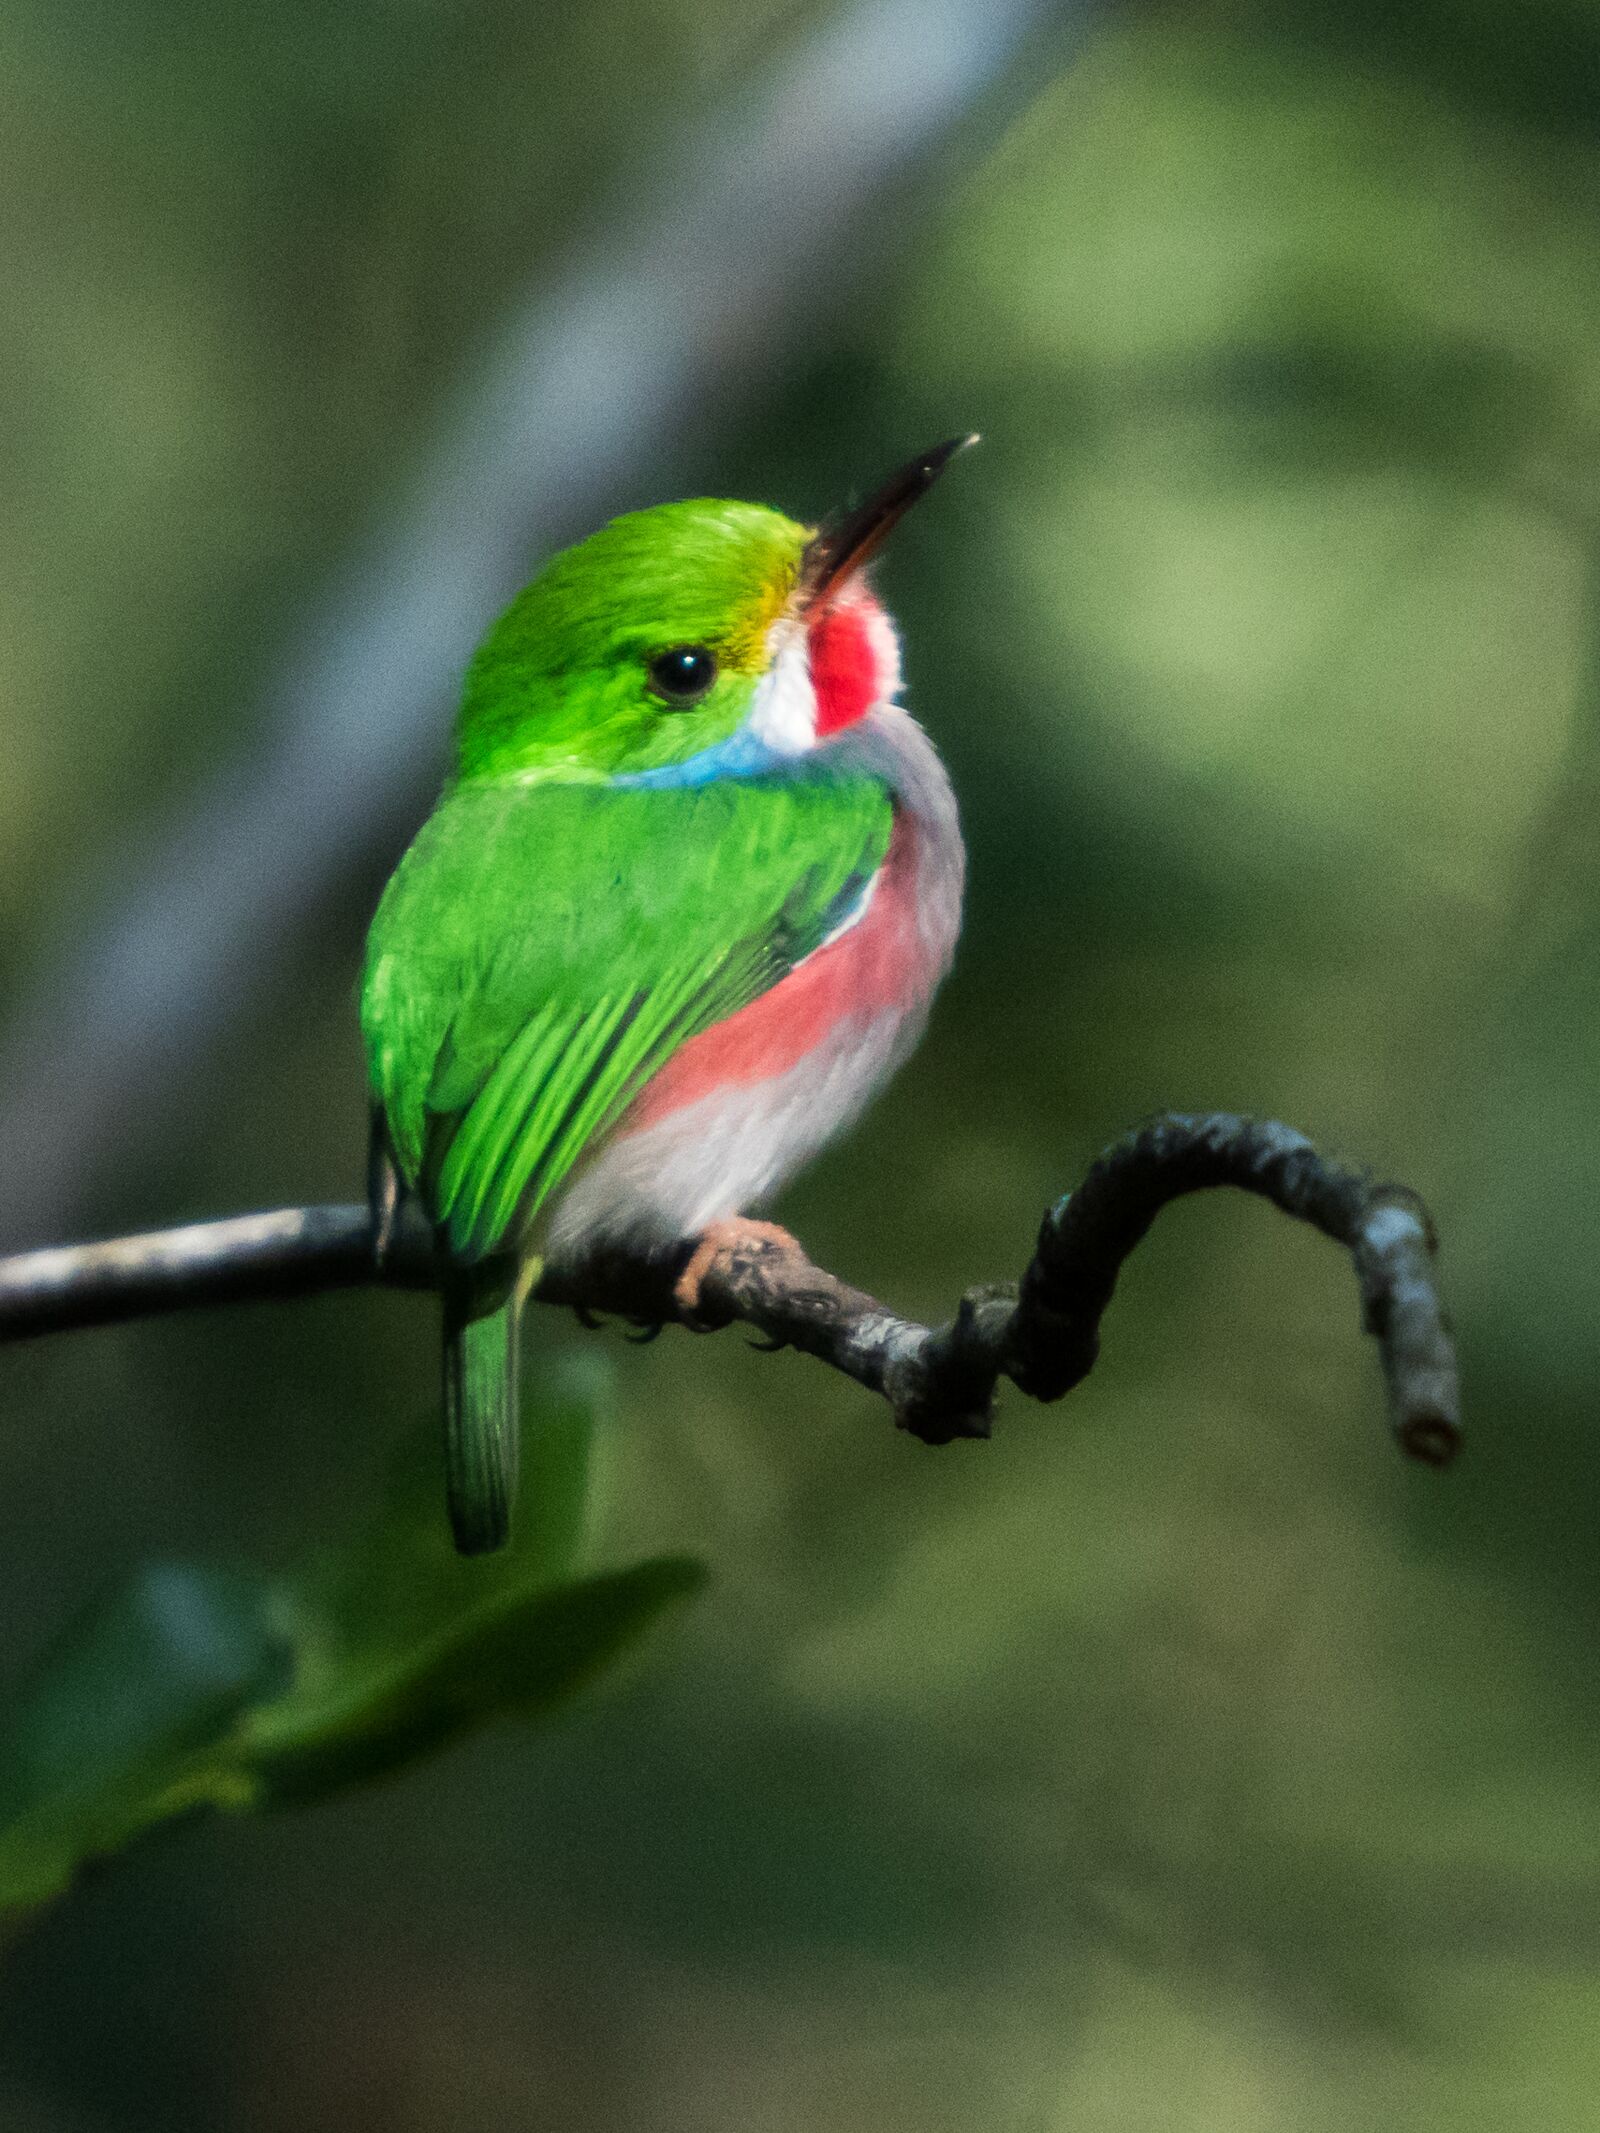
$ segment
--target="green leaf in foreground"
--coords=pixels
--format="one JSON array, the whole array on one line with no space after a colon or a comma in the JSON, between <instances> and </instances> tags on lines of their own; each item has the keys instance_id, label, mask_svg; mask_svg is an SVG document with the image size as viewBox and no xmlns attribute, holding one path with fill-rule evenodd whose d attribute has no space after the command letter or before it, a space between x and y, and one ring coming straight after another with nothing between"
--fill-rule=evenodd
<instances>
[{"instance_id":1,"label":"green leaf in foreground","mask_svg":"<svg viewBox=\"0 0 1600 2133\"><path fill-rule=\"evenodd\" d=\"M375 1514L342 1544L320 1550L288 1576L180 1565L154 1566L89 1610L43 1658L0 1721L0 1913L19 1913L62 1891L82 1867L189 1809L298 1806L391 1773L497 1717L540 1718L624 1654L665 1611L704 1581L700 1564L668 1557L609 1572L575 1576L601 1382L593 1367L552 1377L525 1405L522 1478L513 1543L496 1556L466 1562L453 1553L444 1516L442 1470L435 1427L402 1446Z\"/></svg>"},{"instance_id":2,"label":"green leaf in foreground","mask_svg":"<svg viewBox=\"0 0 1600 2133\"><path fill-rule=\"evenodd\" d=\"M214 1755L254 1702L277 1696L290 1676L293 1654L270 1628L263 1584L248 1577L174 1564L144 1569L128 1588L88 1610L46 1654L12 1700L0 1734L0 1911L33 1906L64 1889L84 1862L121 1849L144 1830L203 1800L219 1804L231 1774Z\"/></svg>"},{"instance_id":3,"label":"green leaf in foreground","mask_svg":"<svg viewBox=\"0 0 1600 2133\"><path fill-rule=\"evenodd\" d=\"M670 1604L691 1594L704 1581L701 1565L685 1558L662 1558L522 1596L503 1595L387 1666L335 1679L320 1695L297 1690L246 1715L238 1747L262 1805L302 1803L388 1773L497 1715L541 1716L623 1654Z\"/></svg>"}]
</instances>

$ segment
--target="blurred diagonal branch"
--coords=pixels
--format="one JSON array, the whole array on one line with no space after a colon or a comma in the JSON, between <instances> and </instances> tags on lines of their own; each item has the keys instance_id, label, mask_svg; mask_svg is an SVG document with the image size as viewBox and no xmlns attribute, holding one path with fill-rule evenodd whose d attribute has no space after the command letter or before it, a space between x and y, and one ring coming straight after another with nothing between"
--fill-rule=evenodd
<instances>
[{"instance_id":1,"label":"blurred diagonal branch","mask_svg":"<svg viewBox=\"0 0 1600 2133\"><path fill-rule=\"evenodd\" d=\"M1435 1231L1423 1202L1406 1186L1376 1183L1321 1156L1304 1136L1280 1124L1223 1114L1163 1114L1112 1145L1044 1219L1034 1254L1017 1288L970 1289L951 1322L935 1328L904 1319L810 1262L801 1250L763 1240L724 1248L701 1283L699 1317L687 1319L673 1292L681 1261L611 1258L545 1277L540 1300L656 1326L675 1321L704 1330L742 1320L774 1346L803 1349L886 1398L899 1425L931 1444L988 1435L995 1386L1003 1376L1040 1401L1056 1401L1087 1377L1098 1355L1100 1322L1124 1264L1165 1204L1194 1191L1228 1185L1255 1193L1350 1250L1360 1286L1364 1327L1379 1342L1395 1439L1408 1455L1440 1467L1460 1446L1459 1390L1454 1346L1433 1278ZM206 1303L299 1295L372 1284L429 1289L439 1278L430 1235L419 1226L404 1227L380 1265L368 1208L346 1205L282 1210L0 1260L0 1342Z\"/></svg>"},{"instance_id":2,"label":"blurred diagonal branch","mask_svg":"<svg viewBox=\"0 0 1600 2133\"><path fill-rule=\"evenodd\" d=\"M252 728L262 739L192 798L124 870L124 893L79 949L41 977L0 1049L0 1114L31 1121L7 1153L6 1220L23 1234L65 1223L113 1148L145 1122L338 875L403 812L444 747L443 707L482 627L539 554L640 495L672 448L701 421L721 423L864 276L883 267L884 207L1001 88L1044 77L1022 63L1042 39L1078 25L1093 0L853 0L760 77L734 83L720 108L694 107L685 137L555 283L532 290L455 404L394 524L353 567L289 656Z\"/></svg>"}]
</instances>

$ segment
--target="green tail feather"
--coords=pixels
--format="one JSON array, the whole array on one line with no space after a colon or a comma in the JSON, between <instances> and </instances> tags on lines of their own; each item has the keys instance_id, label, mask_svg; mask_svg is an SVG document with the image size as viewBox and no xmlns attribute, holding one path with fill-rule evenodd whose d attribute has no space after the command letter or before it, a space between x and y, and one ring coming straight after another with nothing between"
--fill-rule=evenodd
<instances>
[{"instance_id":1,"label":"green tail feather","mask_svg":"<svg viewBox=\"0 0 1600 2133\"><path fill-rule=\"evenodd\" d=\"M508 1294L499 1289L488 1297L470 1289L447 1291L444 1303L444 1413L449 1511L457 1549L467 1556L501 1548L509 1536L519 1457L519 1339L523 1292L520 1286Z\"/></svg>"}]
</instances>

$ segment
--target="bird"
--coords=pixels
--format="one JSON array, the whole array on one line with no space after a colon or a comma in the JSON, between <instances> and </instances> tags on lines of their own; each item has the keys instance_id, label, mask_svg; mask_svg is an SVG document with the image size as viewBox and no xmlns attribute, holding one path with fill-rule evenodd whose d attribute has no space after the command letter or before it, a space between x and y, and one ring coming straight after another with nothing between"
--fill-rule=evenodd
<instances>
[{"instance_id":1,"label":"bird","mask_svg":"<svg viewBox=\"0 0 1600 2133\"><path fill-rule=\"evenodd\" d=\"M794 1241L750 1213L851 1121L917 1042L959 936L965 862L955 796L933 744L903 705L900 641L867 567L896 524L974 436L920 452L856 507L815 528L761 504L708 497L630 511L552 558L493 625L468 665L445 787L382 892L367 940L359 994L372 1115L370 1190L380 1252L406 1199L421 1205L441 1267L447 1503L457 1549L479 1555L508 1539L519 1441L518 1380L522 1307L546 1266L577 1267L601 1251L684 1258L674 1298L689 1317L716 1254L739 1242Z\"/></svg>"}]
</instances>

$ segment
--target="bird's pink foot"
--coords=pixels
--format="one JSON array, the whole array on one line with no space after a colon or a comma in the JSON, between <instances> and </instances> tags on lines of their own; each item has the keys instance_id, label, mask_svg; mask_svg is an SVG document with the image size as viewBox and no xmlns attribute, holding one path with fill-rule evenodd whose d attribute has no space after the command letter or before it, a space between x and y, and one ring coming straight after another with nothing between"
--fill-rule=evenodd
<instances>
[{"instance_id":1,"label":"bird's pink foot","mask_svg":"<svg viewBox=\"0 0 1600 2133\"><path fill-rule=\"evenodd\" d=\"M700 1293L703 1282L717 1260L726 1252L764 1246L800 1251L798 1241L778 1224L736 1216L713 1223L701 1234L692 1255L674 1285L674 1300L688 1319L700 1317Z\"/></svg>"}]
</instances>

